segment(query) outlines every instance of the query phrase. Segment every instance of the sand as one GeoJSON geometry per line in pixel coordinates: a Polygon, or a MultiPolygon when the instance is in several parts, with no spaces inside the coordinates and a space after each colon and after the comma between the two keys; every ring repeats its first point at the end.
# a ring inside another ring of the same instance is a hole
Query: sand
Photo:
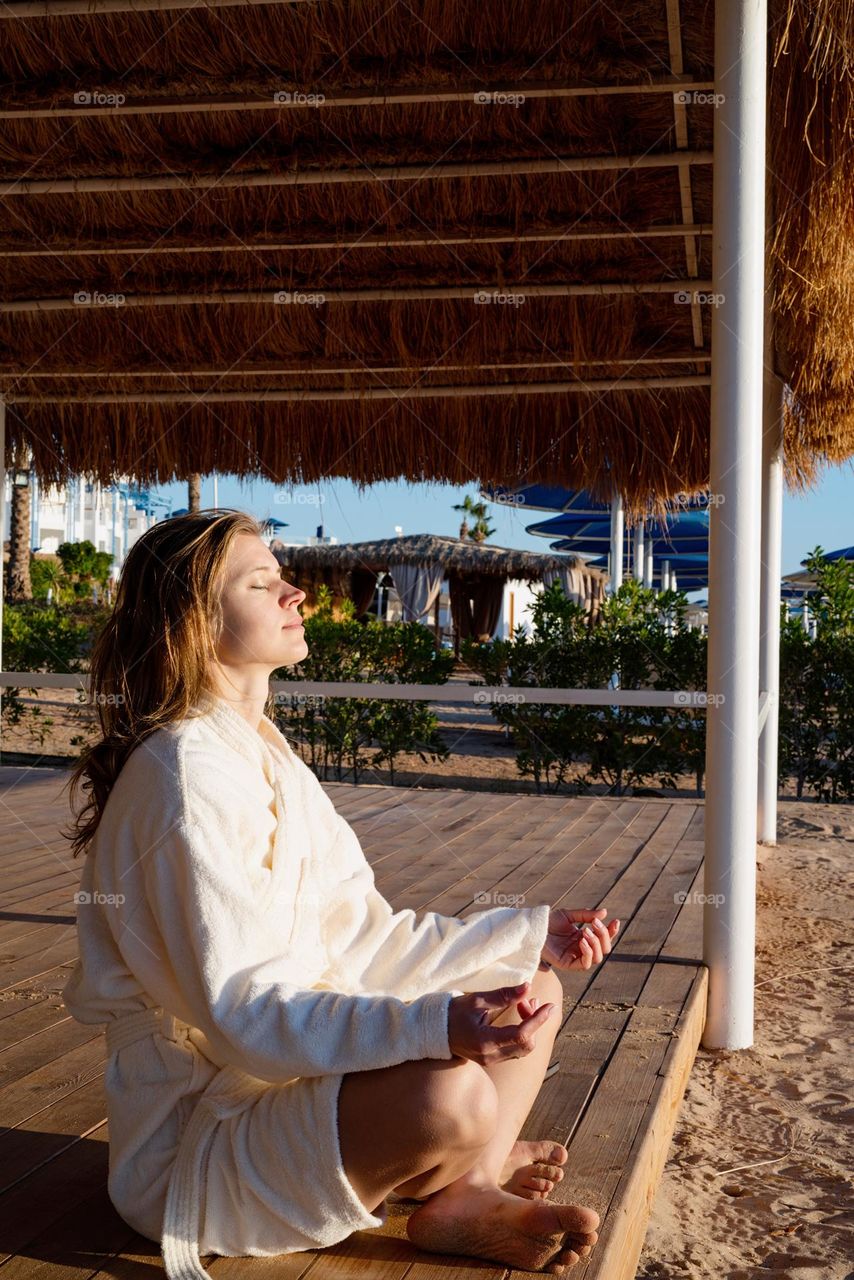
{"type": "Polygon", "coordinates": [[[752,1049],[730,1053],[700,1051],[689,1081],[662,1181],[656,1194],[637,1280],[850,1280],[854,1275],[854,1196],[852,1192],[852,1137],[854,1121],[854,1025],[852,920],[854,901],[854,807],[784,802],[780,807],[779,846],[759,849],[757,943],[756,1034],[752,1049]]]}

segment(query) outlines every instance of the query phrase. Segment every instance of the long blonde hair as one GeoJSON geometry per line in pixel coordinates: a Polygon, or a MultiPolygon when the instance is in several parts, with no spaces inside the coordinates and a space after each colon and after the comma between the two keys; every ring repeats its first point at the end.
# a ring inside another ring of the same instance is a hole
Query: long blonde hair
{"type": "MultiPolygon", "coordinates": [[[[72,808],[79,788],[89,795],[69,830],[60,833],[71,841],[74,858],[87,849],[96,831],[110,793],[129,754],[155,730],[186,717],[211,688],[209,672],[223,623],[220,602],[223,571],[230,548],[239,533],[261,536],[265,527],[248,513],[228,508],[174,516],[154,525],[132,545],[121,570],[113,612],[92,647],[89,696],[96,706],[103,737],[85,748],[69,779],[72,808]]],[[[274,700],[271,695],[264,712],[270,715],[274,700]]]]}

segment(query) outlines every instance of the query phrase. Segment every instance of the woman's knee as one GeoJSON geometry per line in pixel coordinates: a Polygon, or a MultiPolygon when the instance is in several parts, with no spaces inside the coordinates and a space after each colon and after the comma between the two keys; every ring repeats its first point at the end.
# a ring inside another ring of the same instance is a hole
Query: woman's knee
{"type": "Polygon", "coordinates": [[[338,1119],[340,1151],[345,1170],[366,1206],[375,1204],[389,1186],[455,1159],[476,1155],[494,1136],[498,1114],[497,1090],[487,1072],[477,1064],[457,1057],[449,1060],[414,1060],[390,1068],[344,1075],[339,1098],[338,1119]]]}
{"type": "Polygon", "coordinates": [[[448,1062],[425,1061],[422,1065],[426,1067],[422,1114],[427,1128],[440,1132],[443,1146],[475,1146],[489,1141],[495,1130],[498,1118],[498,1096],[493,1080],[485,1069],[478,1064],[466,1059],[455,1058],[448,1062]]]}
{"type": "Polygon", "coordinates": [[[537,970],[531,983],[530,992],[535,995],[541,1004],[551,1002],[555,1004],[557,1008],[562,1010],[564,999],[564,989],[560,978],[554,969],[547,970],[537,970]]]}
{"type": "Polygon", "coordinates": [[[489,1139],[497,1124],[498,1098],[492,1079],[480,1065],[469,1060],[455,1058],[412,1060],[390,1068],[344,1075],[339,1102],[339,1118],[343,1129],[352,1135],[356,1145],[369,1139],[382,1141],[386,1133],[392,1143],[441,1150],[473,1145],[489,1139]]]}

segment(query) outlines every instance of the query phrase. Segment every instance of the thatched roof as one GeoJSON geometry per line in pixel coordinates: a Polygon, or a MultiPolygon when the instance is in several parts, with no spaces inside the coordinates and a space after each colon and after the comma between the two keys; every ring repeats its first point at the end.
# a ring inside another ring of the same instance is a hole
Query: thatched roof
{"type": "MultiPolygon", "coordinates": [[[[709,472],[710,307],[675,303],[679,291],[707,291],[711,281],[712,152],[714,5],[708,1],[539,0],[536,5],[439,0],[389,7],[384,0],[250,3],[246,0],[11,0],[0,7],[0,73],[7,85],[0,164],[0,390],[8,396],[8,459],[24,440],[45,483],[85,470],[108,482],[125,473],[151,484],[210,470],[302,483],[327,476],[515,484],[542,480],[609,495],[616,484],[629,506],[706,486],[709,472]]],[[[769,176],[775,221],[771,257],[777,369],[795,390],[784,421],[787,474],[792,484],[854,453],[854,34],[850,0],[769,0],[769,176]]]]}
{"type": "Polygon", "coordinates": [[[298,573],[330,568],[346,571],[361,569],[377,573],[388,570],[390,565],[402,563],[422,567],[438,563],[449,573],[472,573],[539,581],[547,571],[579,567],[594,580],[606,580],[606,576],[577,557],[526,551],[433,534],[419,534],[347,544],[322,544],[303,547],[286,546],[274,539],[269,545],[280,562],[298,573]]]}

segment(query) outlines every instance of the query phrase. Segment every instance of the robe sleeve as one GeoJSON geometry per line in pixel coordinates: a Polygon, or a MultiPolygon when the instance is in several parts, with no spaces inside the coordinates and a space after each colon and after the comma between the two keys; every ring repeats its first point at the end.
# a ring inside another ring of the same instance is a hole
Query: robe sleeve
{"type": "Polygon", "coordinates": [[[450,995],[433,991],[408,1004],[396,996],[353,995],[299,987],[300,959],[284,942],[289,930],[277,904],[265,905],[248,881],[244,865],[222,832],[183,818],[156,849],[142,859],[147,915],[157,934],[157,948],[146,945],[131,919],[117,938],[126,962],[155,1001],[201,1030],[222,1061],[275,1084],[297,1077],[375,1069],[423,1058],[451,1059],[447,1026],[450,995]],[[182,1008],[175,1008],[172,994],[179,990],[182,1008]]]}
{"type": "Polygon", "coordinates": [[[338,982],[352,990],[395,993],[403,999],[416,999],[431,991],[483,991],[531,980],[540,960],[547,933],[550,905],[526,907],[499,906],[471,913],[463,919],[426,911],[418,921],[410,908],[395,912],[375,886],[373,870],[365,857],[355,832],[338,814],[337,838],[332,850],[328,900],[324,904],[323,925],[331,971],[338,982]]]}

